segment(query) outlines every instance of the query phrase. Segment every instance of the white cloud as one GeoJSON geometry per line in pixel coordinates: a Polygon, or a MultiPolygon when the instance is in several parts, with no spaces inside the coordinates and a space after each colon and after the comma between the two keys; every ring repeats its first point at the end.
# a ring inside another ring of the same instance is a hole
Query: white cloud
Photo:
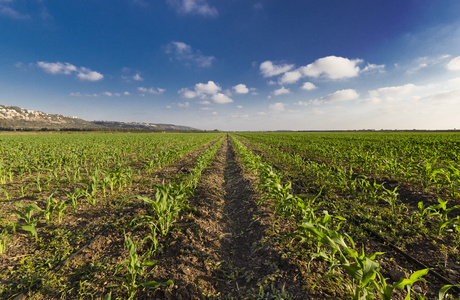
{"type": "Polygon", "coordinates": [[[77,67],[69,63],[63,63],[59,62],[55,63],[52,63],[40,61],[36,64],[46,72],[50,74],[62,74],[69,75],[73,72],[77,72],[77,67]]]}
{"type": "Polygon", "coordinates": [[[206,95],[213,95],[221,91],[221,87],[212,81],[208,81],[208,83],[197,83],[194,88],[194,91],[189,90],[188,88],[184,88],[178,91],[179,94],[184,98],[191,99],[197,97],[206,98],[206,95]]]}
{"type": "Polygon", "coordinates": [[[360,72],[364,73],[365,72],[376,72],[381,73],[385,71],[385,65],[380,65],[372,64],[368,63],[366,67],[363,68],[360,72]]]}
{"type": "Polygon", "coordinates": [[[297,69],[305,76],[317,78],[318,77],[323,77],[329,79],[341,79],[355,77],[359,75],[360,68],[356,65],[363,61],[360,59],[350,60],[346,58],[334,56],[330,56],[318,59],[314,62],[306,66],[297,69]]]}
{"type": "Polygon", "coordinates": [[[215,59],[215,56],[206,56],[202,54],[200,50],[193,50],[191,46],[185,43],[181,42],[173,41],[168,44],[165,48],[166,55],[167,54],[173,55],[176,60],[180,61],[184,61],[188,64],[192,63],[197,65],[201,67],[210,67],[215,59]]]}
{"type": "Polygon", "coordinates": [[[147,89],[148,88],[142,87],[138,87],[138,91],[139,91],[143,93],[147,93],[156,95],[160,95],[164,93],[165,89],[158,88],[156,89],[152,87],[147,89]]]}
{"type": "Polygon", "coordinates": [[[456,78],[450,79],[448,82],[449,85],[456,86],[460,86],[460,77],[458,77],[456,78]]]}
{"type": "Polygon", "coordinates": [[[283,103],[278,102],[278,103],[273,104],[269,105],[269,109],[273,112],[281,112],[285,111],[285,104],[283,103]]]}
{"type": "Polygon", "coordinates": [[[455,71],[460,70],[460,56],[458,56],[449,61],[451,62],[447,63],[447,69],[450,70],[455,71]]]}
{"type": "Polygon", "coordinates": [[[250,91],[249,90],[245,84],[239,84],[233,87],[233,89],[234,89],[236,93],[241,94],[246,94],[250,91]]]}
{"type": "Polygon", "coordinates": [[[186,88],[184,88],[178,91],[178,93],[184,98],[188,99],[192,99],[196,97],[197,97],[197,93],[186,88]]]}
{"type": "Polygon", "coordinates": [[[93,71],[87,68],[81,67],[78,72],[77,76],[80,80],[93,81],[97,81],[103,79],[104,76],[102,74],[95,71],[93,71]]]}
{"type": "MultiPolygon", "coordinates": [[[[220,86],[212,81],[208,81],[208,83],[197,83],[194,88],[194,91],[184,88],[178,91],[178,92],[183,98],[190,99],[194,98],[199,97],[203,100],[203,102],[207,100],[209,95],[211,98],[215,103],[222,104],[233,102],[233,101],[230,97],[231,94],[230,91],[226,90],[225,93],[221,93],[222,89],[220,86]]],[[[207,104],[209,102],[204,102],[207,104]]]]}
{"type": "Polygon", "coordinates": [[[195,88],[195,92],[199,95],[204,94],[211,94],[209,95],[215,94],[220,91],[221,91],[221,88],[212,81],[208,81],[208,83],[206,84],[200,83],[196,84],[195,88]]]}
{"type": "Polygon", "coordinates": [[[115,96],[119,97],[123,95],[124,96],[129,96],[130,94],[130,93],[126,91],[122,93],[115,92],[115,93],[107,91],[101,93],[87,94],[82,94],[79,92],[74,92],[70,93],[70,96],[77,97],[94,97],[105,96],[110,97],[115,96]]]}
{"type": "MultiPolygon", "coordinates": [[[[333,93],[329,94],[328,95],[312,101],[313,104],[318,104],[328,102],[333,102],[344,101],[355,100],[359,98],[359,94],[353,89],[343,89],[345,90],[340,90],[333,93]]],[[[302,105],[300,102],[299,105],[302,105]]],[[[304,106],[306,104],[304,103],[303,103],[304,106]]]]}
{"type": "Polygon", "coordinates": [[[460,89],[454,89],[456,90],[445,91],[432,94],[424,97],[419,100],[426,100],[432,102],[446,104],[453,104],[457,105],[460,104],[460,89]]]}
{"type": "Polygon", "coordinates": [[[290,92],[290,90],[285,88],[286,87],[281,87],[281,88],[274,91],[273,94],[273,95],[277,96],[285,94],[289,94],[290,92]]]}
{"type": "Polygon", "coordinates": [[[447,61],[449,60],[451,56],[449,55],[440,55],[436,56],[428,56],[418,57],[416,58],[406,66],[402,66],[403,69],[406,69],[406,73],[410,75],[431,67],[440,66],[440,65],[445,66],[447,61]]]}
{"type": "Polygon", "coordinates": [[[313,83],[309,82],[305,82],[301,88],[308,91],[313,90],[317,88],[313,83]]]}
{"type": "Polygon", "coordinates": [[[192,14],[213,17],[218,17],[218,12],[216,8],[210,5],[204,0],[166,0],[170,5],[175,8],[178,13],[183,14],[192,14]]]}
{"type": "Polygon", "coordinates": [[[288,71],[290,72],[285,72],[278,82],[281,84],[289,84],[296,83],[302,76],[301,72],[297,71],[288,71]]]}
{"type": "Polygon", "coordinates": [[[73,73],[77,73],[77,77],[82,80],[93,81],[97,81],[103,79],[104,76],[100,73],[93,71],[88,68],[82,67],[78,68],[74,65],[69,63],[63,63],[59,62],[53,63],[40,61],[37,62],[37,66],[44,70],[46,73],[53,74],[60,74],[69,75],[73,73]]]}
{"type": "Polygon", "coordinates": [[[212,103],[210,101],[206,100],[200,100],[202,101],[198,101],[197,103],[203,105],[209,105],[212,103]]]}
{"type": "Polygon", "coordinates": [[[188,102],[184,102],[186,103],[178,103],[178,107],[181,108],[188,108],[190,107],[190,103],[188,102]]]}
{"type": "Polygon", "coordinates": [[[139,73],[136,73],[133,77],[134,80],[139,81],[143,81],[144,80],[140,75],[139,73]]]}
{"type": "Polygon", "coordinates": [[[239,109],[243,109],[243,106],[241,105],[237,105],[238,110],[239,109]]]}
{"type": "Polygon", "coordinates": [[[264,77],[270,77],[278,75],[286,72],[291,70],[294,66],[292,63],[291,65],[285,64],[279,65],[275,65],[270,61],[266,61],[260,64],[260,71],[264,77]]]}
{"type": "Polygon", "coordinates": [[[224,104],[233,102],[233,100],[227,96],[221,93],[217,93],[212,96],[212,100],[216,103],[220,104],[224,104]]]}
{"type": "Polygon", "coordinates": [[[405,84],[407,85],[389,87],[385,87],[374,90],[369,91],[369,95],[372,97],[383,97],[381,96],[390,97],[397,97],[407,95],[414,91],[417,87],[416,85],[412,84],[405,84]]]}

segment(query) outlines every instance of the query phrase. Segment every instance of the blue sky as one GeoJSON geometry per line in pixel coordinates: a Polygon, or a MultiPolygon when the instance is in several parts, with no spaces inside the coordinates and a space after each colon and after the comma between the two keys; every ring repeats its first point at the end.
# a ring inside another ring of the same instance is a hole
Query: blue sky
{"type": "Polygon", "coordinates": [[[0,104],[18,106],[29,109],[80,117],[87,120],[112,120],[178,124],[209,130],[283,130],[384,129],[443,129],[460,128],[460,0],[402,0],[277,0],[120,0],[104,1],[0,0],[0,104]]]}

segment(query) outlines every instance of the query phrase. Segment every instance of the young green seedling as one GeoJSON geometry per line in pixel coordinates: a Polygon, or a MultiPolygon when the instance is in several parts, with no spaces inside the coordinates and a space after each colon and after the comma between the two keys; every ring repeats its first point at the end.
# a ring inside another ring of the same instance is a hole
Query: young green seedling
{"type": "Polygon", "coordinates": [[[125,246],[129,252],[129,259],[122,262],[117,268],[112,278],[122,282],[121,284],[112,285],[109,287],[120,286],[126,289],[128,293],[128,300],[132,300],[139,289],[144,288],[148,288],[155,289],[161,286],[165,286],[172,285],[174,281],[170,280],[163,282],[151,281],[143,283],[137,283],[138,277],[143,276],[145,267],[152,266],[156,263],[153,261],[141,260],[137,252],[137,248],[136,243],[132,241],[130,237],[125,236],[125,246]],[[115,276],[121,268],[126,265],[126,272],[123,277],[115,276]]]}

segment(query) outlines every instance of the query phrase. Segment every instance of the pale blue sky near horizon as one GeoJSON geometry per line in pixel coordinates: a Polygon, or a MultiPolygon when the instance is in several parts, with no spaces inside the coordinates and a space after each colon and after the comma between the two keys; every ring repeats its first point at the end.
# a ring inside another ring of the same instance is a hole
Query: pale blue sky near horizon
{"type": "Polygon", "coordinates": [[[87,120],[112,120],[178,124],[209,130],[284,130],[385,129],[447,129],[460,128],[460,1],[396,0],[332,0],[328,1],[312,0],[116,0],[110,1],[0,0],[0,104],[18,106],[29,109],[80,117],[87,120]]]}

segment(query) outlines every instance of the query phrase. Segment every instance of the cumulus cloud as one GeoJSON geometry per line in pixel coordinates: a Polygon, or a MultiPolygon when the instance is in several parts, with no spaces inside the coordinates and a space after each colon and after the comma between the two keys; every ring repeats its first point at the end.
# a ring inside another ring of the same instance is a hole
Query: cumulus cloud
{"type": "Polygon", "coordinates": [[[357,65],[363,61],[361,59],[357,59],[351,60],[347,58],[340,57],[334,56],[329,56],[322,58],[318,59],[314,62],[298,69],[304,76],[312,77],[314,78],[323,77],[329,79],[343,79],[348,78],[355,77],[359,75],[360,69],[357,65]]]}
{"type": "Polygon", "coordinates": [[[320,98],[320,101],[326,102],[345,101],[354,100],[359,98],[359,94],[353,89],[343,89],[345,90],[340,90],[330,94],[322,98],[320,98]]]}
{"type": "Polygon", "coordinates": [[[273,94],[273,95],[277,96],[285,94],[289,94],[290,92],[290,90],[285,88],[286,87],[281,87],[281,88],[274,91],[273,94]]]}
{"type": "Polygon", "coordinates": [[[269,106],[270,111],[275,112],[282,112],[286,110],[285,108],[285,104],[280,102],[277,102],[279,103],[275,103],[270,105],[269,106]]]}
{"type": "MultiPolygon", "coordinates": [[[[269,77],[281,75],[277,83],[281,85],[292,84],[296,83],[301,79],[306,77],[317,78],[321,78],[335,80],[345,79],[359,76],[360,73],[379,72],[384,72],[385,65],[378,65],[368,63],[366,67],[360,69],[359,64],[364,61],[361,59],[351,59],[335,56],[328,56],[315,60],[313,63],[294,69],[294,65],[290,64],[284,64],[276,65],[269,61],[263,62],[260,66],[260,72],[265,77],[269,77]]],[[[272,79],[268,84],[276,84],[272,79]]]]}
{"type": "Polygon", "coordinates": [[[110,96],[109,97],[113,96],[113,93],[107,91],[102,93],[102,94],[106,96],[110,96]]]}
{"type": "Polygon", "coordinates": [[[69,63],[63,63],[59,62],[55,63],[52,63],[40,61],[36,64],[46,72],[50,74],[62,74],[69,75],[73,72],[77,72],[77,67],[69,63]]]}
{"type": "Polygon", "coordinates": [[[184,88],[178,91],[178,92],[183,98],[188,99],[192,99],[198,96],[197,93],[186,88],[184,88]]]}
{"type": "Polygon", "coordinates": [[[81,67],[78,72],[77,76],[80,80],[93,81],[97,81],[103,79],[104,76],[102,74],[95,71],[93,71],[87,68],[81,67]]]}
{"type": "Polygon", "coordinates": [[[200,100],[202,101],[198,101],[197,103],[203,105],[209,105],[212,103],[210,101],[206,100],[200,100]]]}
{"type": "Polygon", "coordinates": [[[138,81],[143,81],[144,80],[139,73],[137,73],[133,76],[133,80],[138,81]]]}
{"type": "Polygon", "coordinates": [[[236,93],[241,94],[246,94],[250,91],[249,90],[245,84],[239,84],[233,87],[233,88],[236,93]]]}
{"type": "Polygon", "coordinates": [[[294,66],[293,64],[287,65],[289,64],[276,65],[272,64],[274,63],[270,61],[266,61],[262,63],[261,62],[260,68],[259,66],[260,71],[264,77],[270,77],[282,74],[283,73],[290,71],[294,66]]]}
{"type": "Polygon", "coordinates": [[[138,86],[138,91],[139,91],[145,94],[146,93],[156,95],[160,95],[164,93],[165,89],[158,88],[156,89],[152,87],[151,88],[139,87],[138,86]]]}
{"type": "Polygon", "coordinates": [[[449,63],[447,65],[447,69],[453,71],[455,71],[460,70],[460,56],[458,56],[449,61],[449,63]]]}
{"type": "Polygon", "coordinates": [[[76,73],[78,78],[81,80],[92,81],[97,81],[103,79],[104,76],[101,73],[93,71],[91,69],[83,67],[78,68],[74,65],[69,63],[63,63],[59,62],[53,63],[40,61],[37,62],[37,66],[44,70],[47,73],[55,75],[56,74],[61,74],[68,75],[76,73]]]}
{"type": "Polygon", "coordinates": [[[305,82],[302,86],[301,88],[308,91],[313,90],[317,88],[313,83],[309,82],[305,82]]]}
{"type": "Polygon", "coordinates": [[[217,93],[212,96],[212,100],[216,103],[220,104],[224,104],[233,102],[233,100],[227,96],[221,93],[217,93]]]}
{"type": "Polygon", "coordinates": [[[223,104],[233,102],[233,101],[230,97],[229,91],[225,91],[227,94],[221,93],[222,89],[221,87],[212,81],[208,81],[208,83],[197,83],[195,86],[193,91],[188,89],[189,88],[184,88],[178,91],[178,92],[183,98],[190,99],[194,98],[199,97],[203,100],[209,99],[208,96],[210,96],[214,103],[223,104]]]}
{"type": "Polygon", "coordinates": [[[300,101],[295,103],[296,105],[303,106],[307,106],[311,104],[317,105],[322,103],[337,102],[355,100],[359,98],[359,94],[353,89],[343,89],[345,90],[340,90],[317,99],[309,101],[300,101]]]}
{"type": "Polygon", "coordinates": [[[221,91],[221,87],[216,84],[212,81],[208,81],[208,83],[207,84],[201,83],[196,84],[195,89],[195,90],[198,95],[207,94],[214,94],[220,91],[221,91]]]}
{"type": "Polygon", "coordinates": [[[171,59],[175,59],[179,61],[185,61],[188,65],[192,64],[196,65],[200,67],[210,67],[215,59],[215,56],[208,56],[204,55],[198,50],[193,50],[191,46],[186,44],[187,43],[174,41],[168,44],[165,48],[165,53],[171,56],[171,59]]]}
{"type": "Polygon", "coordinates": [[[291,71],[284,73],[282,77],[280,78],[279,83],[282,84],[290,84],[295,83],[300,79],[302,78],[302,73],[298,71],[291,71]]]}
{"type": "Polygon", "coordinates": [[[200,15],[208,17],[218,17],[218,12],[216,8],[210,5],[204,0],[166,0],[178,13],[183,14],[189,14],[200,15]]]}
{"type": "Polygon", "coordinates": [[[412,84],[406,84],[406,85],[387,87],[385,87],[374,90],[369,91],[369,95],[372,97],[397,97],[407,95],[414,91],[417,87],[416,85],[412,84]]]}

